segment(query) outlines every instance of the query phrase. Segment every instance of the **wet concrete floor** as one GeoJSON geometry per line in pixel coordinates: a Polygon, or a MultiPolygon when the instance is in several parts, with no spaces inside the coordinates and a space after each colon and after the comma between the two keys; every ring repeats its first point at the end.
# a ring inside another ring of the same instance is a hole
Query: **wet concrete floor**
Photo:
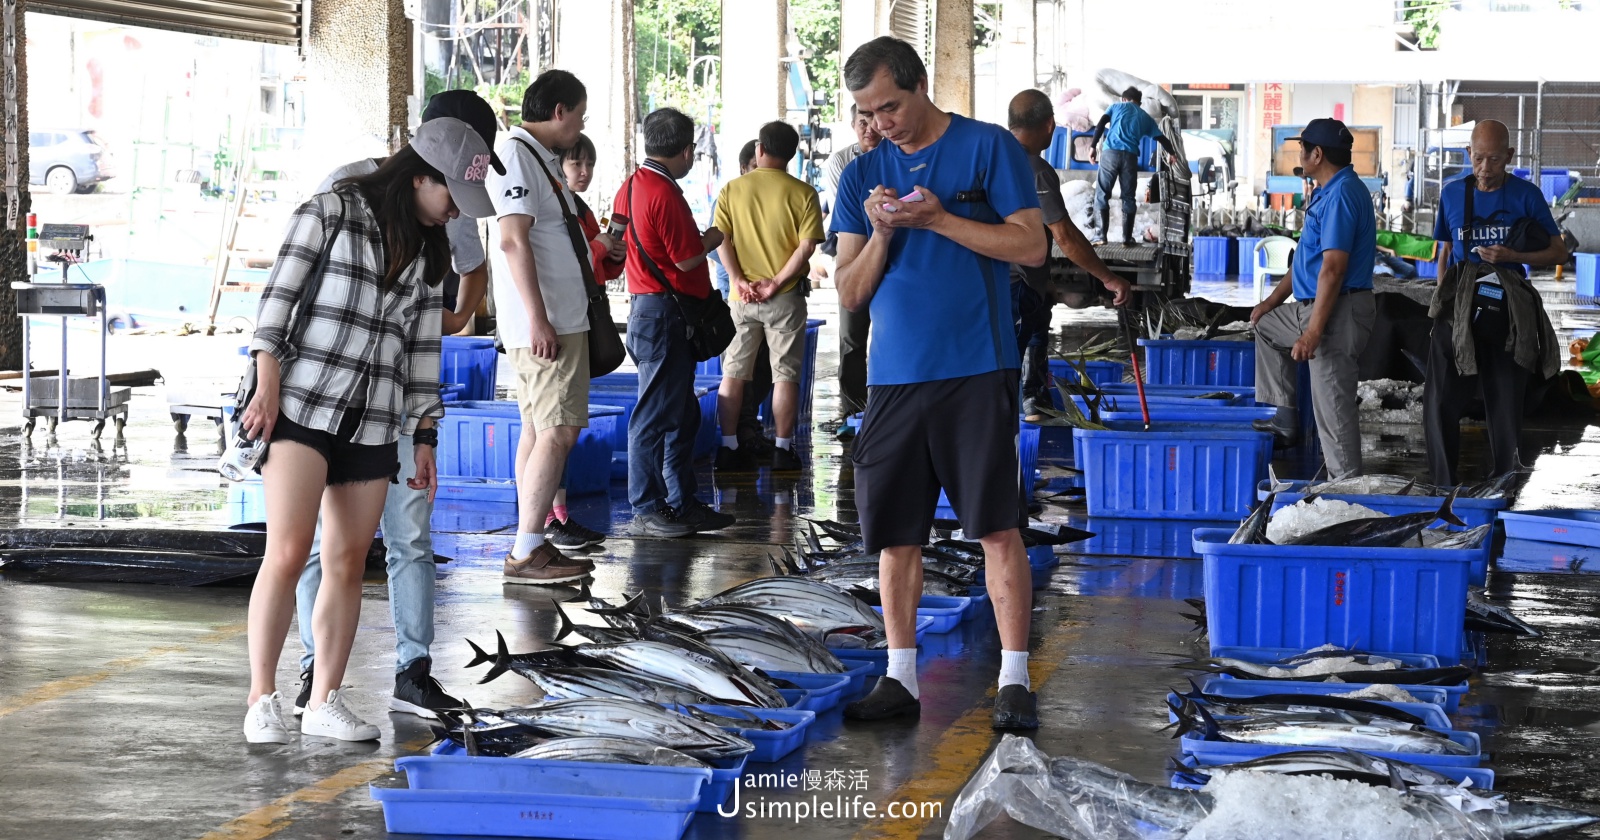
{"type": "MultiPolygon", "coordinates": [[[[384,730],[380,743],[356,745],[310,738],[282,746],[247,746],[239,733],[247,686],[246,589],[34,584],[0,579],[0,838],[374,838],[386,833],[367,784],[404,785],[392,771],[393,758],[424,751],[432,737],[420,718],[386,712],[394,640],[380,571],[370,580],[349,674],[355,710],[384,730]]],[[[1166,667],[1176,654],[1204,654],[1180,599],[1202,595],[1202,571],[1183,526],[1125,524],[1088,520],[1085,527],[1103,533],[1037,582],[1031,666],[1044,723],[1036,742],[1049,755],[1079,755],[1160,783],[1172,751],[1161,698],[1183,675],[1166,667]]],[[[920,663],[925,712],[918,723],[845,724],[836,711],[819,718],[804,750],[762,772],[822,771],[822,790],[746,790],[746,806],[768,804],[768,816],[697,817],[687,837],[937,837],[951,802],[997,738],[987,726],[999,648],[991,616],[925,644],[920,663]],[[808,800],[845,798],[851,817],[773,818],[770,803],[808,800]],[[867,819],[857,803],[915,805],[907,819],[867,819]]],[[[1543,544],[1512,544],[1490,580],[1489,595],[1547,632],[1543,639],[1488,638],[1485,665],[1454,723],[1481,733],[1500,790],[1600,810],[1600,679],[1573,662],[1600,659],[1600,583],[1582,567],[1597,551],[1543,544]]],[[[0,393],[0,522],[42,527],[223,526],[242,515],[212,467],[217,451],[209,429],[198,426],[175,442],[161,386],[137,391],[126,446],[92,450],[84,423],[62,426],[57,446],[23,447],[15,393],[0,393]]],[[[741,522],[721,535],[681,541],[611,539],[599,554],[593,591],[608,599],[641,590],[681,604],[767,572],[766,553],[792,540],[800,517],[853,518],[853,496],[846,446],[816,431],[801,443],[810,465],[797,480],[717,478],[702,464],[702,488],[741,522]]],[[[500,563],[515,530],[509,508],[445,505],[435,520],[435,550],[453,560],[439,567],[435,674],[451,692],[487,707],[533,700],[534,687],[514,674],[480,686],[464,639],[488,643],[501,630],[515,651],[547,644],[557,625],[548,590],[501,585],[500,563]]],[[[1581,423],[1530,424],[1523,442],[1535,468],[1515,507],[1595,507],[1600,493],[1600,432],[1581,423]]],[[[118,368],[155,366],[169,373],[168,388],[217,389],[235,375],[239,337],[150,337],[113,338],[118,368]]],[[[1420,473],[1422,438],[1415,425],[1364,429],[1371,471],[1420,473]]],[[[625,490],[617,484],[610,495],[573,500],[577,518],[620,535],[626,520],[625,490]]],[[[816,420],[834,408],[835,333],[829,325],[820,344],[816,420]]],[[[1084,523],[1082,503],[1051,498],[1044,519],[1084,523]]],[[[295,690],[297,643],[290,640],[280,672],[280,688],[295,690]]],[[[1481,471],[1482,433],[1467,431],[1467,474],[1481,471]]],[[[1304,457],[1282,457],[1276,467],[1283,477],[1310,475],[1304,457]]],[[[1002,817],[985,837],[1038,837],[1002,817]]],[[[1103,314],[1057,312],[1058,324],[1110,323],[1103,314]]],[[[830,294],[812,297],[813,316],[833,319],[830,294]]]]}

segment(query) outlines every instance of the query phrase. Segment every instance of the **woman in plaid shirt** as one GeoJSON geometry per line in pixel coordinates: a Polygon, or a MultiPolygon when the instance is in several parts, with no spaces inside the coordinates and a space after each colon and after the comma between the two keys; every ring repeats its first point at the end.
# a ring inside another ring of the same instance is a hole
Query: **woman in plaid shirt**
{"type": "Polygon", "coordinates": [[[338,182],[332,192],[316,195],[296,211],[263,296],[250,350],[257,367],[257,388],[240,421],[246,435],[271,443],[262,464],[269,538],[248,611],[251,687],[244,731],[249,742],[286,743],[289,737],[275,675],[294,606],[295,586],[308,557],[321,509],[326,526],[321,536],[323,577],[311,620],[319,659],[301,733],[357,741],[377,739],[380,731],[351,712],[339,690],[357,627],[365,559],[381,515],[388,486],[399,474],[396,443],[402,432],[413,434],[417,476],[406,485],[431,497],[436,488],[434,424],[444,413],[439,394],[441,300],[438,288],[450,263],[444,224],[462,213],[480,218],[494,213],[483,184],[491,154],[480,135],[459,119],[441,118],[420,125],[413,142],[385,161],[375,173],[338,182]]]}

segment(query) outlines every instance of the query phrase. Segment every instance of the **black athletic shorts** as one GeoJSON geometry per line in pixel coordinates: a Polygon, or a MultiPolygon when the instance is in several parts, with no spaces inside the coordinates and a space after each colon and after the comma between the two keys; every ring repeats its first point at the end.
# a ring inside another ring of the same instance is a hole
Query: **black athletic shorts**
{"type": "Polygon", "coordinates": [[[331,433],[310,429],[293,422],[280,412],[272,431],[271,441],[259,465],[264,465],[270,457],[273,445],[283,441],[291,441],[312,448],[328,462],[326,485],[331,486],[380,480],[395,481],[400,471],[397,444],[365,445],[351,442],[357,431],[361,417],[361,411],[348,411],[337,433],[331,433]]]}
{"type": "Polygon", "coordinates": [[[1028,522],[1019,465],[1018,370],[1010,369],[974,376],[915,384],[870,387],[864,418],[852,451],[858,513],[867,552],[875,552],[887,547],[925,544],[929,536],[941,487],[945,491],[968,540],[1021,526],[1028,522]]]}

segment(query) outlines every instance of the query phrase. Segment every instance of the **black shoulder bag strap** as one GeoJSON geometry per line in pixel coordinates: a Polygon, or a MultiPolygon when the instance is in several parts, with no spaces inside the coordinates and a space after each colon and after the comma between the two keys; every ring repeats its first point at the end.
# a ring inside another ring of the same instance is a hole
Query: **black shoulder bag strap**
{"type": "Polygon", "coordinates": [[[532,145],[520,138],[512,138],[526,148],[545,175],[561,208],[566,228],[586,285],[590,300],[603,293],[596,282],[591,260],[591,254],[587,239],[584,235],[579,220],[567,202],[562,188],[532,145]]]}
{"type": "Polygon", "coordinates": [[[632,192],[634,180],[637,175],[637,171],[629,177],[627,190],[628,210],[628,217],[630,221],[627,228],[637,250],[651,274],[662,287],[665,293],[681,306],[678,300],[678,293],[666,276],[644,247],[637,234],[637,226],[633,221],[636,217],[632,208],[632,192]]]}

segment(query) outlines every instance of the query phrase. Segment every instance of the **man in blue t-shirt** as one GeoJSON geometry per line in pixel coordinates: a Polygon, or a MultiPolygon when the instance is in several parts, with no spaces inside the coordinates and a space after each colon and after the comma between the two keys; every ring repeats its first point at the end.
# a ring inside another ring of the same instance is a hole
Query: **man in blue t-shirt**
{"type": "Polygon", "coordinates": [[[1120,185],[1120,197],[1123,211],[1122,240],[1124,245],[1132,245],[1136,208],[1136,188],[1141,140],[1146,137],[1154,137],[1169,156],[1175,154],[1173,145],[1161,132],[1155,121],[1142,110],[1142,91],[1132,85],[1122,93],[1122,101],[1111,106],[1098,123],[1091,144],[1091,161],[1100,164],[1095,197],[1095,207],[1100,219],[1100,231],[1092,244],[1104,244],[1109,237],[1109,200],[1112,187],[1120,185]],[[1105,139],[1105,151],[1098,150],[1103,135],[1105,139]]]}
{"type": "Polygon", "coordinates": [[[1472,289],[1471,341],[1456,342],[1453,306],[1434,320],[1424,388],[1424,434],[1432,481],[1442,486],[1456,485],[1460,419],[1469,398],[1483,397],[1494,477],[1519,467],[1518,449],[1525,394],[1531,371],[1518,364],[1507,346],[1509,335],[1531,336],[1541,332],[1534,323],[1513,324],[1518,308],[1506,305],[1508,288],[1495,273],[1481,274],[1476,264],[1486,263],[1524,275],[1523,265],[1544,266],[1563,265],[1569,254],[1541,190],[1530,182],[1507,175],[1506,169],[1515,155],[1506,125],[1489,119],[1476,125],[1468,142],[1473,172],[1444,186],[1434,236],[1439,241],[1440,292],[1469,281],[1472,289]],[[1475,370],[1467,377],[1456,367],[1461,344],[1470,344],[1475,370]],[[1534,222],[1516,231],[1519,222],[1534,222]]]}
{"type": "Polygon", "coordinates": [[[1298,363],[1310,361],[1313,410],[1328,469],[1333,479],[1360,475],[1362,465],[1357,392],[1358,358],[1371,333],[1375,312],[1371,281],[1377,253],[1375,217],[1371,195],[1350,164],[1354,137],[1341,120],[1316,118],[1308,124],[1299,138],[1301,167],[1319,186],[1306,205],[1304,224],[1289,274],[1250,315],[1256,327],[1256,382],[1258,403],[1278,406],[1274,420],[1256,422],[1256,429],[1272,432],[1280,443],[1291,446],[1298,442],[1299,425],[1297,393],[1298,363]],[[1292,290],[1295,302],[1283,307],[1292,290]]]}
{"type": "Polygon", "coordinates": [[[870,305],[872,336],[869,352],[867,406],[853,452],[856,499],[866,551],[880,553],[882,596],[889,643],[887,674],[869,695],[844,710],[851,719],[880,719],[919,713],[914,625],[922,588],[921,547],[928,539],[941,486],[946,491],[967,537],[981,541],[1002,644],[1002,660],[993,723],[998,730],[1037,727],[1037,697],[1031,691],[1026,668],[1032,581],[1018,527],[1027,520],[1017,454],[1019,365],[1009,293],[1009,264],[1042,265],[1048,249],[1030,166],[1021,146],[1006,130],[942,111],[928,99],[928,73],[913,47],[892,37],[879,37],[856,49],[844,67],[845,86],[885,141],[852,161],[842,175],[832,225],[838,236],[837,287],[841,306],[856,312],[870,305]]]}

